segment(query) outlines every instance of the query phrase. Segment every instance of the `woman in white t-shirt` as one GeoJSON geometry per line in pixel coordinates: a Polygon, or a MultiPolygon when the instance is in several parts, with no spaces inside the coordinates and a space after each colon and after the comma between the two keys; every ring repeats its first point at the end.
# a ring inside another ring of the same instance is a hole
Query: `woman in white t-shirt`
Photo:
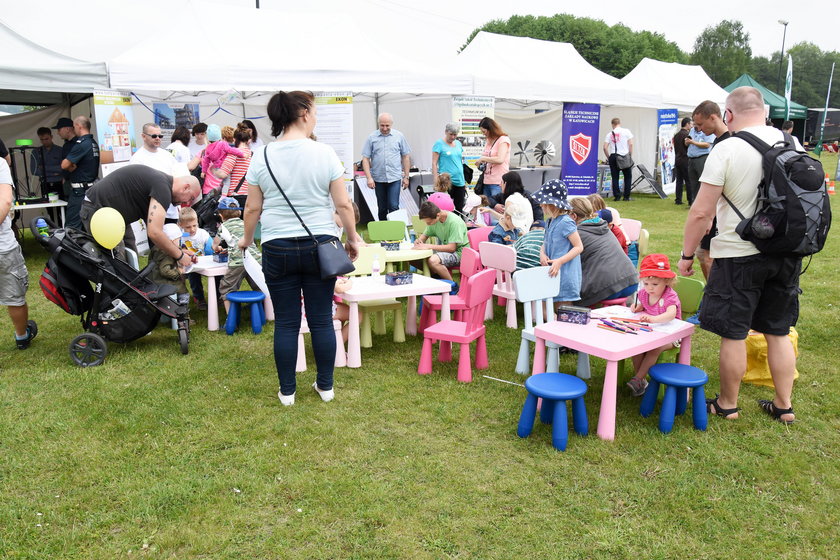
{"type": "Polygon", "coordinates": [[[170,152],[178,163],[183,164],[191,171],[197,167],[201,160],[200,155],[193,157],[189,146],[191,138],[190,130],[182,126],[178,126],[174,131],[171,138],[172,142],[165,149],[170,152]]]}
{"type": "Polygon", "coordinates": [[[279,139],[254,151],[246,179],[250,187],[245,209],[245,231],[237,246],[243,248],[251,245],[258,219],[262,228],[263,269],[272,301],[277,302],[274,341],[274,357],[280,384],[279,399],[285,407],[294,404],[296,388],[295,368],[301,316],[300,307],[289,303],[299,300],[302,290],[308,326],[311,333],[317,369],[315,390],[325,402],[333,399],[333,372],[336,348],[332,317],[332,306],[335,278],[321,279],[316,245],[302,225],[301,219],[319,242],[336,241],[331,201],[340,217],[347,236],[346,248],[352,259],[363,242],[356,230],[353,209],[344,182],[344,168],[331,146],[310,140],[318,117],[312,93],[298,91],[286,92],[280,91],[272,97],[267,106],[267,113],[272,123],[271,134],[279,139]],[[280,191],[280,186],[299,216],[300,221],[280,191]]]}

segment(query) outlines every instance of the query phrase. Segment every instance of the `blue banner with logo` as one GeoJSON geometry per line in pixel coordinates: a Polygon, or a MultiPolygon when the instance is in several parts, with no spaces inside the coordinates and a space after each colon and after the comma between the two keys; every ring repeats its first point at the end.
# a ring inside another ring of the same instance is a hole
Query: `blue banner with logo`
{"type": "Polygon", "coordinates": [[[566,185],[570,196],[583,196],[597,192],[598,147],[599,133],[600,105],[596,104],[576,103],[565,103],[563,108],[562,141],[562,179],[566,185]]]}
{"type": "Polygon", "coordinates": [[[660,109],[658,112],[658,130],[659,160],[662,189],[667,195],[675,192],[675,179],[674,175],[675,163],[675,155],[673,143],[673,138],[679,129],[678,123],[679,117],[677,109],[660,109]]]}

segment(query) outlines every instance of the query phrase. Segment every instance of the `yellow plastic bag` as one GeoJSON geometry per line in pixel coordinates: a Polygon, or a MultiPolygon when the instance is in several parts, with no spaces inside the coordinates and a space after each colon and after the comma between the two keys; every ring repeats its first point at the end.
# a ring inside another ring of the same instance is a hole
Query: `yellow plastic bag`
{"type": "MultiPolygon", "coordinates": [[[[770,387],[774,387],[767,359],[767,347],[766,340],[762,334],[754,331],[750,331],[746,340],[747,364],[747,369],[743,381],[748,383],[770,387]]],[[[789,337],[793,346],[795,355],[798,357],[798,334],[795,328],[791,327],[789,337]]],[[[794,379],[799,378],[799,372],[795,369],[794,379]]]]}

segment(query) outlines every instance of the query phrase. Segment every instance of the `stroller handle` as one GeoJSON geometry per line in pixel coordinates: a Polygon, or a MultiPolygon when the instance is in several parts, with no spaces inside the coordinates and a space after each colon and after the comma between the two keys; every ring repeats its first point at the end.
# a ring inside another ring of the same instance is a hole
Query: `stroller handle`
{"type": "Polygon", "coordinates": [[[37,223],[38,220],[43,219],[46,223],[50,231],[57,229],[58,227],[49,217],[45,216],[39,216],[34,218],[30,221],[29,228],[33,235],[37,239],[43,239],[38,230],[37,223]]]}

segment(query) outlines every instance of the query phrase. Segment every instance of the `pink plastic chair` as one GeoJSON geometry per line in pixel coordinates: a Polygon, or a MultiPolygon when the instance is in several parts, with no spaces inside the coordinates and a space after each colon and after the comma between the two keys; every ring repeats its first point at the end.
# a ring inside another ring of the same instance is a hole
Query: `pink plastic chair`
{"type": "Polygon", "coordinates": [[[488,240],[489,235],[492,231],[493,227],[479,227],[468,230],[469,247],[476,251],[479,251],[479,244],[488,240]]]}
{"type": "MultiPolygon", "coordinates": [[[[458,295],[450,296],[450,310],[454,312],[454,319],[460,320],[460,312],[466,308],[465,300],[468,292],[468,286],[465,280],[481,270],[479,253],[472,249],[466,247],[462,249],[461,264],[461,284],[458,295]]],[[[426,328],[437,322],[437,312],[439,312],[442,306],[442,295],[429,295],[423,297],[423,306],[420,321],[419,332],[422,336],[426,328]]]]}
{"type": "Polygon", "coordinates": [[[642,222],[634,219],[622,218],[622,228],[629,242],[639,241],[639,239],[642,227],[642,222]]]}
{"type": "Polygon", "coordinates": [[[442,362],[452,361],[451,343],[460,343],[460,352],[457,379],[461,382],[472,382],[472,365],[470,353],[470,342],[477,341],[475,360],[476,369],[485,369],[489,367],[486,344],[484,320],[485,308],[492,295],[492,291],[495,280],[495,270],[483,270],[470,277],[466,281],[468,292],[465,302],[467,307],[461,312],[462,321],[448,320],[442,321],[427,328],[424,333],[424,341],[417,374],[428,374],[432,372],[432,346],[435,341],[440,341],[438,360],[442,362]]]}
{"type": "MultiPolygon", "coordinates": [[[[514,247],[485,241],[479,244],[479,252],[482,264],[487,268],[496,270],[496,281],[493,291],[493,295],[498,297],[498,305],[506,305],[506,326],[514,329],[518,327],[516,308],[515,292],[513,280],[513,273],[516,269],[516,253],[514,247]]],[[[487,306],[485,319],[492,320],[494,312],[492,303],[487,306]]]]}

